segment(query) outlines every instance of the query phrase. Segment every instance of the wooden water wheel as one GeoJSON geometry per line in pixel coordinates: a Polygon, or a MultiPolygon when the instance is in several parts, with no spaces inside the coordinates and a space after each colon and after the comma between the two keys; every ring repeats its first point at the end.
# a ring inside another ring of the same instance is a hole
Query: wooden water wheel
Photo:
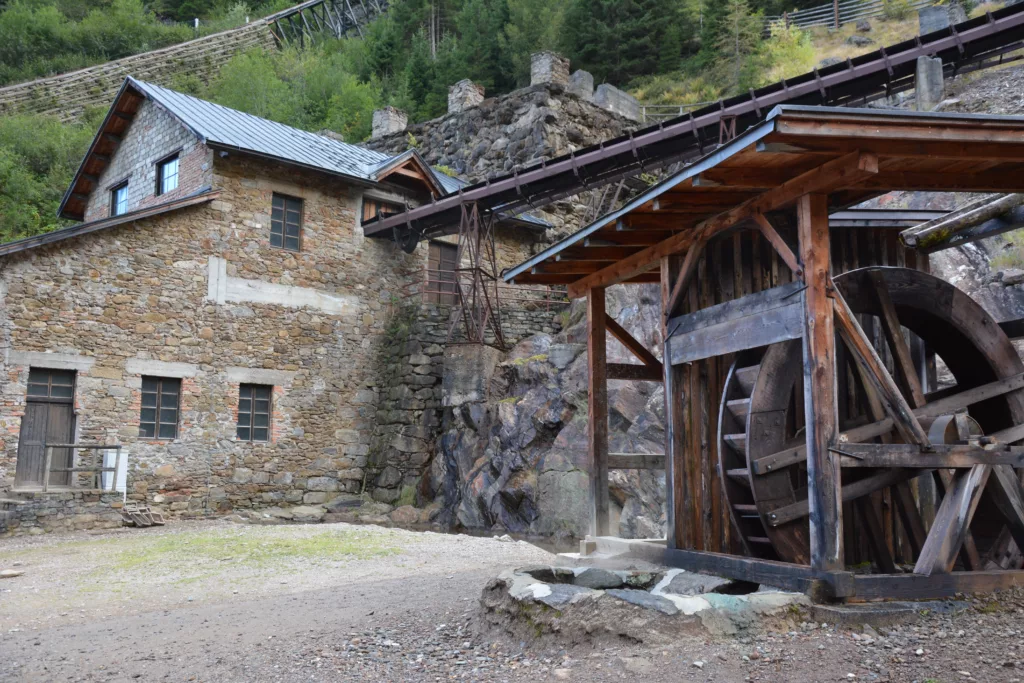
{"type": "MultiPolygon", "coordinates": [[[[999,325],[975,302],[950,284],[920,271],[872,266],[835,277],[835,286],[875,342],[899,388],[934,444],[982,444],[1018,441],[1024,418],[1024,399],[1019,384],[1024,364],[999,325]],[[919,370],[913,361],[907,331],[923,341],[945,364],[956,381],[956,386],[924,394],[919,370]]],[[[727,378],[720,409],[718,460],[734,526],[748,555],[808,565],[810,559],[803,398],[804,374],[801,341],[794,340],[739,354],[727,378]]],[[[887,574],[920,560],[929,527],[937,523],[934,513],[944,492],[955,484],[952,469],[858,467],[858,447],[863,444],[898,444],[904,441],[842,343],[837,344],[836,368],[841,397],[838,407],[841,435],[835,451],[842,456],[843,524],[847,566],[869,562],[887,574]]],[[[995,478],[1014,472],[1005,465],[988,482],[959,553],[956,566],[970,570],[1020,567],[1021,560],[1007,529],[995,478]]]]}

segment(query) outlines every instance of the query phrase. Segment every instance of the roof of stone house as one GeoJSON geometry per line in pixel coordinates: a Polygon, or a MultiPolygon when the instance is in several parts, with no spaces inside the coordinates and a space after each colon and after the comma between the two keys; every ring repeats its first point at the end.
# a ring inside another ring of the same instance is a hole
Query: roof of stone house
{"type": "Polygon", "coordinates": [[[86,223],[79,223],[49,232],[24,238],[6,243],[0,244],[0,257],[6,256],[63,240],[135,222],[139,220],[176,211],[188,207],[211,202],[219,197],[221,193],[205,187],[189,195],[156,205],[147,207],[115,216],[106,217],[86,223]]]}
{"type": "MultiPolygon", "coordinates": [[[[383,181],[388,172],[397,165],[411,161],[431,176],[425,179],[440,196],[447,196],[457,191],[467,183],[430,167],[416,150],[390,155],[252,115],[153,84],[129,77],[125,81],[62,201],[59,210],[61,216],[80,219],[84,213],[84,198],[93,190],[103,167],[102,159],[107,158],[116,150],[116,140],[125,132],[142,97],[154,101],[183,124],[205,144],[215,149],[240,151],[372,184],[383,181]],[[81,210],[68,209],[69,201],[76,202],[81,210]],[[115,145],[111,150],[100,148],[109,142],[115,145]]],[[[547,227],[547,222],[523,214],[514,220],[540,228],[547,227]]]]}

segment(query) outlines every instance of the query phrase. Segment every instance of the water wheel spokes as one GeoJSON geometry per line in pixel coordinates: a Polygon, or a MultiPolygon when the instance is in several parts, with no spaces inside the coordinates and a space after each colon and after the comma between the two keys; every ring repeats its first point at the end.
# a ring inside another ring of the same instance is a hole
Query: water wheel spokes
{"type": "MultiPolygon", "coordinates": [[[[898,387],[933,443],[967,443],[983,434],[1008,435],[1024,422],[1023,391],[980,394],[973,389],[1024,373],[1024,365],[1001,329],[976,302],[940,279],[909,269],[874,267],[847,272],[834,281],[898,387]],[[922,382],[907,337],[918,339],[945,362],[957,386],[940,392],[922,382]]],[[[800,339],[741,354],[727,378],[720,411],[719,457],[725,494],[743,547],[751,556],[808,564],[809,542],[806,459],[804,454],[803,359],[800,339]]],[[[953,501],[942,507],[943,496],[961,496],[959,480],[972,470],[848,467],[842,469],[843,524],[847,566],[872,566],[888,574],[923,562],[948,572],[956,561],[965,569],[1020,566],[1021,559],[1007,530],[998,495],[983,495],[983,484],[970,503],[978,507],[952,558],[944,557],[926,533],[953,501]]],[[[838,405],[842,443],[899,443],[903,440],[852,354],[839,342],[836,355],[838,405]]]]}

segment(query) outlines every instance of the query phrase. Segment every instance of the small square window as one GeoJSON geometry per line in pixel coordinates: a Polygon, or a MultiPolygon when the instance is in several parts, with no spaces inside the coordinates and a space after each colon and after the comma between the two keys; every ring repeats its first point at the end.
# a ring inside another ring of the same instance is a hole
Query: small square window
{"type": "Polygon", "coordinates": [[[254,442],[268,442],[270,438],[270,428],[272,395],[273,387],[268,385],[241,384],[239,391],[239,401],[236,434],[238,440],[254,442]]]}
{"type": "Polygon", "coordinates": [[[128,184],[127,181],[111,189],[110,212],[110,216],[117,216],[127,213],[128,209],[128,184]]]}
{"type": "Polygon", "coordinates": [[[271,246],[292,251],[300,251],[302,223],[303,219],[303,200],[274,193],[272,199],[271,229],[270,242],[271,246]]]}
{"type": "Polygon", "coordinates": [[[161,195],[175,190],[178,186],[179,164],[179,158],[176,153],[174,156],[163,160],[157,163],[157,171],[156,194],[161,195]]]}
{"type": "Polygon", "coordinates": [[[181,379],[143,376],[142,383],[139,437],[149,439],[173,440],[177,438],[177,434],[181,387],[181,379]]]}

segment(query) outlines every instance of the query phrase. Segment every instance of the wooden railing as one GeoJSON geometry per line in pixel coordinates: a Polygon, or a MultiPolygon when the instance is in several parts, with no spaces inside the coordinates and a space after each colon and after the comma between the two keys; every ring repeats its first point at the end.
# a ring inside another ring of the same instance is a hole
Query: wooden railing
{"type": "MultiPolygon", "coordinates": [[[[48,492],[50,475],[51,472],[68,472],[73,474],[79,472],[93,472],[93,489],[103,489],[101,474],[105,472],[112,472],[110,491],[117,491],[117,474],[120,468],[122,444],[78,444],[46,443],[45,448],[45,456],[42,487],[43,493],[48,492]],[[97,457],[102,458],[102,452],[111,449],[116,449],[115,467],[105,467],[99,464],[103,461],[94,459],[94,466],[74,467],[75,458],[74,454],[76,450],[92,450],[97,452],[97,457]],[[71,460],[72,466],[67,468],[51,468],[53,460],[53,452],[55,448],[64,448],[71,449],[72,455],[71,460]]],[[[74,476],[70,476],[70,485],[73,489],[79,480],[74,476]]]]}
{"type": "MultiPolygon", "coordinates": [[[[834,0],[834,2],[806,9],[765,17],[765,33],[770,32],[772,24],[782,23],[786,26],[796,26],[802,28],[808,28],[816,26],[827,26],[835,29],[846,23],[864,18],[881,17],[886,11],[887,0],[834,0]]],[[[906,0],[906,8],[912,11],[935,4],[934,0],[906,0]]]]}
{"type": "MultiPolygon", "coordinates": [[[[454,305],[458,303],[457,274],[453,271],[445,271],[426,269],[422,280],[410,283],[404,287],[399,298],[404,301],[418,296],[423,303],[435,303],[441,305],[454,305]]],[[[499,283],[497,287],[499,300],[503,306],[510,305],[514,308],[520,308],[528,306],[543,307],[545,311],[568,306],[570,302],[564,287],[507,285],[499,283]]]]}

